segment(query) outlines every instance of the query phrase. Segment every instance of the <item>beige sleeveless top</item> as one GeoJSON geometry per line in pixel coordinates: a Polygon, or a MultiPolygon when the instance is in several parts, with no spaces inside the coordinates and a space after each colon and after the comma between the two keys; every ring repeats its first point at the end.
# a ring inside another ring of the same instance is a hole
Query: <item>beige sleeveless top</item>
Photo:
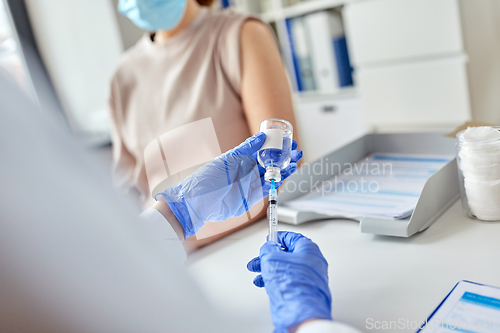
{"type": "Polygon", "coordinates": [[[153,43],[149,34],[145,35],[136,45],[124,54],[112,79],[110,95],[114,165],[114,177],[119,186],[126,189],[136,188],[140,191],[144,205],[152,203],[144,162],[144,151],[147,145],[161,135],[180,126],[211,117],[219,144],[222,152],[229,150],[243,141],[251,135],[243,110],[241,100],[240,29],[244,20],[251,18],[229,11],[222,11],[202,8],[195,20],[187,28],[160,44],[153,43]]]}

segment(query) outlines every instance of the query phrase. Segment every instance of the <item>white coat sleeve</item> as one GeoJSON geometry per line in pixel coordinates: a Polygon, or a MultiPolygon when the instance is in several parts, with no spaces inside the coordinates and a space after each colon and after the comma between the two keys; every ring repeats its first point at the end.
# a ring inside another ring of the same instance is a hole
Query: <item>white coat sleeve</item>
{"type": "Polygon", "coordinates": [[[161,253],[177,262],[184,262],[186,259],[186,253],[182,244],[174,230],[170,224],[162,214],[157,210],[153,208],[149,208],[140,214],[141,227],[146,234],[150,236],[151,241],[155,247],[161,253]]]}
{"type": "Polygon", "coordinates": [[[325,320],[319,320],[315,321],[312,321],[303,325],[296,333],[360,333],[362,332],[355,328],[348,325],[333,321],[325,320]]]}
{"type": "Polygon", "coordinates": [[[0,332],[74,332],[89,333],[112,332],[128,333],[143,332],[240,332],[240,326],[216,310],[201,293],[184,265],[175,262],[183,258],[179,242],[166,221],[153,211],[145,213],[149,218],[141,220],[136,206],[117,192],[112,185],[109,169],[72,137],[68,128],[58,117],[58,113],[48,109],[41,110],[12,82],[8,82],[0,75],[0,257],[0,332]],[[157,241],[152,240],[151,233],[155,233],[157,241]]]}

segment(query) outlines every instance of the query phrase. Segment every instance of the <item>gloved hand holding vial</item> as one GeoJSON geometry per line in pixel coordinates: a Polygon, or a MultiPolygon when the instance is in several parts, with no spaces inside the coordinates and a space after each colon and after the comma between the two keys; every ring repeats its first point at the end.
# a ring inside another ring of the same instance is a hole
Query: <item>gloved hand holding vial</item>
{"type": "Polygon", "coordinates": [[[277,218],[277,202],[276,183],[281,182],[281,170],[287,167],[291,161],[292,145],[296,144],[293,140],[293,127],[288,121],[280,119],[268,119],[261,123],[260,131],[266,133],[266,141],[260,149],[258,153],[258,161],[261,166],[266,169],[264,177],[266,182],[270,182],[269,197],[269,211],[268,215],[269,223],[269,233],[268,240],[278,243],[277,230],[278,219],[277,218]]]}
{"type": "MultiPolygon", "coordinates": [[[[161,197],[165,200],[183,228],[185,238],[192,236],[197,233],[206,222],[212,222],[223,221],[229,218],[240,216],[268,195],[272,186],[268,176],[266,181],[266,169],[257,163],[260,148],[264,146],[267,138],[264,133],[258,133],[239,145],[204,165],[177,185],[169,188],[155,195],[156,200],[161,197]]],[[[283,180],[295,172],[297,168],[296,162],[302,157],[302,151],[296,151],[297,142],[292,141],[291,146],[292,151],[288,153],[287,167],[278,170],[278,174],[273,175],[275,191],[281,185],[283,180]]]]}

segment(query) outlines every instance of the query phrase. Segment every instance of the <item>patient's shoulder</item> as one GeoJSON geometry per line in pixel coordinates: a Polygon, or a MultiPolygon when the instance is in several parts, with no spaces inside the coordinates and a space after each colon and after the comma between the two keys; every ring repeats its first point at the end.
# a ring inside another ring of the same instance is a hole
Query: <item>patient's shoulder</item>
{"type": "Polygon", "coordinates": [[[119,58],[113,75],[113,79],[122,77],[123,76],[127,76],[130,72],[139,67],[141,63],[142,63],[148,60],[147,44],[149,36],[145,35],[137,41],[137,43],[121,54],[119,58]]]}
{"type": "Polygon", "coordinates": [[[261,20],[256,17],[251,16],[233,11],[232,9],[226,9],[222,10],[213,8],[215,9],[209,9],[207,17],[203,24],[204,32],[209,34],[216,35],[220,38],[226,38],[230,37],[235,34],[239,34],[239,31],[244,23],[249,20],[261,20]]]}

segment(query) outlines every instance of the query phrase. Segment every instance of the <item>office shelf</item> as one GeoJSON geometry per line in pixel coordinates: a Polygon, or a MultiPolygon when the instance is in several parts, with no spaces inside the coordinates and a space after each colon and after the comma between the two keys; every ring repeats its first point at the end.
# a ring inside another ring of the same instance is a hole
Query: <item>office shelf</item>
{"type": "Polygon", "coordinates": [[[267,22],[272,22],[281,19],[294,17],[304,15],[313,12],[333,8],[341,6],[345,4],[349,0],[312,0],[310,1],[302,2],[296,5],[285,7],[278,11],[273,11],[261,14],[262,19],[267,22]]]}
{"type": "Polygon", "coordinates": [[[322,92],[315,91],[305,92],[294,92],[294,96],[298,102],[305,102],[318,101],[327,99],[331,100],[332,99],[357,98],[357,92],[355,87],[348,87],[346,88],[342,88],[335,92],[326,93],[322,92]]]}
{"type": "Polygon", "coordinates": [[[286,20],[330,9],[336,9],[342,17],[343,6],[360,0],[304,0],[294,5],[284,6],[284,0],[269,0],[273,6],[272,10],[259,14],[255,14],[265,6],[255,6],[260,2],[256,0],[233,0],[236,4],[235,9],[243,13],[249,14],[258,15],[265,21],[270,22],[278,38],[281,50],[282,57],[288,71],[291,84],[293,88],[293,97],[296,103],[309,103],[338,100],[357,99],[357,92],[355,87],[340,88],[334,92],[325,92],[317,91],[299,92],[298,87],[296,71],[290,42],[290,38],[286,20]]]}

